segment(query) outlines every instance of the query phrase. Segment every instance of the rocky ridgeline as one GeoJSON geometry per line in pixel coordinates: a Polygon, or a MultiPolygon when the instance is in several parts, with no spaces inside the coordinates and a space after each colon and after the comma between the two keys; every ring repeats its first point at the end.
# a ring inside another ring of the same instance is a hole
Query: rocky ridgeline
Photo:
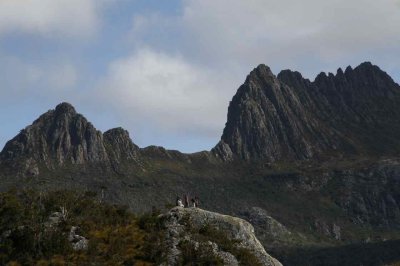
{"type": "Polygon", "coordinates": [[[29,126],[24,129],[15,137],[6,144],[1,154],[1,160],[15,165],[24,170],[25,174],[38,175],[38,164],[44,164],[50,169],[68,164],[103,163],[117,163],[127,159],[133,159],[137,157],[138,147],[131,140],[127,131],[120,128],[112,129],[103,134],[99,131],[83,116],[75,111],[74,107],[67,103],[61,103],[53,110],[51,110],[42,115],[29,126]]]}
{"type": "Polygon", "coordinates": [[[111,129],[103,133],[99,131],[82,115],[76,112],[72,105],[64,102],[56,106],[55,110],[50,110],[42,115],[7,143],[0,154],[0,162],[10,166],[24,176],[37,176],[41,167],[45,167],[50,170],[69,165],[81,165],[86,164],[97,165],[117,171],[119,165],[124,162],[130,162],[142,168],[141,158],[159,159],[185,162],[190,163],[194,160],[208,161],[213,160],[209,152],[204,151],[192,154],[184,154],[175,150],[170,150],[157,146],[150,146],[142,149],[133,143],[127,131],[120,127],[111,129]]]}
{"type": "Polygon", "coordinates": [[[389,155],[397,154],[400,150],[400,141],[397,137],[400,132],[400,88],[389,75],[370,63],[364,63],[354,69],[349,67],[343,72],[340,68],[335,75],[322,73],[317,76],[313,83],[297,72],[284,70],[276,77],[266,65],[260,65],[249,74],[245,82],[238,90],[229,105],[227,122],[221,140],[212,152],[223,160],[242,159],[246,160],[265,159],[270,161],[314,158],[326,155],[360,154],[389,155]]]}
{"type": "Polygon", "coordinates": [[[253,226],[245,220],[239,218],[208,211],[197,208],[190,208],[176,207],[159,217],[165,230],[165,240],[167,265],[177,265],[184,260],[185,252],[190,250],[190,256],[202,259],[202,256],[207,257],[209,262],[210,256],[218,259],[225,265],[238,265],[241,259],[249,265],[250,257],[254,258],[254,265],[275,266],[282,266],[280,262],[268,254],[255,235],[253,226]],[[246,251],[249,255],[245,258],[242,258],[246,251]]]}
{"type": "Polygon", "coordinates": [[[141,149],[132,142],[127,131],[121,128],[110,129],[103,134],[99,131],[68,103],[61,103],[56,108],[45,113],[6,144],[0,156],[1,161],[5,161],[29,175],[37,175],[39,171],[38,165],[45,165],[50,169],[67,164],[103,163],[114,165],[126,160],[138,161],[140,156],[190,162],[197,160],[211,161],[217,158],[227,161],[236,159],[247,160],[255,160],[259,159],[268,161],[305,159],[354,154],[397,155],[400,150],[400,141],[397,137],[400,133],[400,87],[386,73],[370,63],[364,63],[354,69],[349,67],[344,71],[339,69],[336,75],[320,73],[313,82],[302,77],[301,73],[285,70],[275,76],[267,66],[261,64],[250,73],[229,104],[227,122],[220,141],[211,152],[205,152],[189,155],[154,146],[141,149]]]}
{"type": "Polygon", "coordinates": [[[111,129],[103,133],[104,140],[104,144],[106,148],[108,156],[110,159],[118,163],[122,160],[134,160],[138,158],[139,148],[138,146],[134,144],[130,138],[128,131],[124,130],[124,128],[117,128],[111,129]]]}

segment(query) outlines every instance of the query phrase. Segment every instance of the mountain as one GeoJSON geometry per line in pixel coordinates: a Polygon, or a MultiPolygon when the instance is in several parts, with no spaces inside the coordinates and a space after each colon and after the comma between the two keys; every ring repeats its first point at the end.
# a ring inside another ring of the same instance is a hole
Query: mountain
{"type": "Polygon", "coordinates": [[[282,71],[277,76],[273,75],[269,67],[261,64],[248,75],[245,82],[238,90],[229,105],[227,122],[220,141],[213,151],[216,155],[224,160],[238,159],[249,160],[261,159],[271,161],[307,159],[330,156],[359,155],[363,154],[376,155],[394,155],[400,152],[400,141],[397,136],[400,132],[400,111],[398,107],[400,103],[400,88],[389,75],[377,67],[368,62],[360,65],[354,69],[348,67],[344,72],[339,68],[336,75],[320,73],[313,82],[303,78],[300,73],[287,70],[282,71]]]}
{"type": "Polygon", "coordinates": [[[29,126],[24,129],[15,137],[11,140],[7,142],[0,155],[1,160],[20,168],[22,167],[22,174],[35,175],[39,175],[39,166],[44,165],[49,169],[53,169],[62,166],[71,164],[80,165],[90,163],[99,163],[108,164],[136,158],[139,149],[131,140],[128,132],[120,128],[113,129],[109,130],[103,134],[99,131],[82,115],[76,112],[74,107],[68,103],[60,103],[54,110],[50,110],[42,115],[29,126]]]}
{"type": "MultiPolygon", "coordinates": [[[[339,68],[336,75],[320,73],[313,82],[302,77],[300,73],[289,70],[283,70],[276,77],[266,65],[260,65],[249,74],[229,104],[227,121],[220,141],[209,154],[203,153],[210,161],[212,156],[227,161],[235,159],[243,160],[290,161],[314,158],[320,159],[353,155],[397,155],[400,150],[400,141],[397,137],[400,133],[400,88],[387,73],[370,63],[364,63],[353,69],[349,66],[344,72],[339,68]]],[[[45,113],[6,144],[1,154],[2,161],[11,161],[23,158],[28,161],[29,168],[36,169],[36,164],[43,162],[49,168],[67,164],[101,163],[117,165],[122,160],[138,160],[142,151],[145,155],[172,157],[190,161],[190,156],[174,151],[167,151],[161,147],[151,146],[141,151],[131,140],[128,132],[120,128],[114,129],[101,133],[68,103],[61,103],[56,108],[45,113]]]]}
{"type": "MultiPolygon", "coordinates": [[[[362,251],[367,242],[378,251],[387,249],[388,245],[395,245],[391,254],[397,254],[400,236],[400,142],[398,138],[400,131],[400,87],[384,71],[369,63],[364,63],[355,68],[339,69],[335,75],[322,73],[313,81],[303,78],[300,73],[286,69],[275,76],[267,66],[261,64],[250,73],[229,104],[227,122],[220,141],[212,150],[189,154],[154,146],[141,148],[134,144],[126,130],[117,128],[101,133],[68,103],[62,103],[42,115],[6,144],[0,155],[0,191],[13,190],[53,191],[61,188],[77,193],[97,193],[98,201],[127,206],[137,214],[172,205],[177,195],[189,194],[200,198],[201,208],[240,217],[252,223],[257,237],[270,254],[286,265],[309,265],[307,261],[316,261],[314,265],[330,265],[331,256],[338,254],[345,259],[365,261],[362,251]],[[351,252],[346,252],[347,245],[352,250],[360,251],[356,260],[351,252]]],[[[393,257],[382,257],[376,261],[394,262],[393,257]]]]}

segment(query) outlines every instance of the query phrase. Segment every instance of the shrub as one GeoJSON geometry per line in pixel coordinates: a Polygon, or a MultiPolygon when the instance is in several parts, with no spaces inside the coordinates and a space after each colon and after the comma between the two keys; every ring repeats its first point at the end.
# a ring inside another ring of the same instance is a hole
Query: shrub
{"type": "Polygon", "coordinates": [[[24,265],[83,265],[92,264],[115,265],[150,265],[159,260],[162,252],[162,236],[156,213],[147,214],[139,218],[130,212],[126,206],[109,205],[100,202],[95,194],[76,191],[59,191],[44,193],[29,191],[22,191],[18,193],[11,191],[4,193],[0,193],[0,236],[5,232],[6,237],[2,237],[0,243],[0,265],[16,263],[24,265]],[[74,251],[68,240],[68,236],[71,226],[78,226],[81,230],[80,234],[89,239],[89,248],[85,251],[74,251]],[[67,218],[50,227],[46,223],[53,212],[60,211],[61,206],[69,212],[67,218]]]}

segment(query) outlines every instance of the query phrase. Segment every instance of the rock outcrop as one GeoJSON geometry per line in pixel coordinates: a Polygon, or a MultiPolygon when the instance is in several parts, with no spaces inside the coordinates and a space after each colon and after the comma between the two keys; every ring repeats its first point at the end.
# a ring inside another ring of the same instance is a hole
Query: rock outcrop
{"type": "Polygon", "coordinates": [[[287,70],[283,71],[276,77],[266,65],[260,65],[249,74],[244,84],[240,87],[230,103],[228,110],[228,118],[221,140],[213,150],[214,154],[223,160],[231,160],[235,158],[247,160],[261,159],[271,161],[304,159],[322,156],[350,154],[379,154],[392,155],[400,152],[400,142],[397,137],[400,132],[400,112],[397,107],[400,103],[400,86],[393,81],[389,75],[370,63],[364,63],[353,70],[350,66],[343,72],[340,68],[335,75],[322,73],[317,76],[314,82],[304,79],[300,73],[287,70]]]}
{"type": "Polygon", "coordinates": [[[73,249],[73,250],[78,251],[87,250],[89,245],[89,240],[82,236],[77,233],[80,229],[80,228],[76,226],[72,226],[69,233],[68,237],[68,241],[69,241],[73,249]]]}
{"type": "Polygon", "coordinates": [[[184,252],[189,247],[193,248],[193,252],[198,253],[196,257],[207,256],[211,256],[222,261],[224,265],[238,265],[243,257],[238,256],[236,252],[241,254],[248,252],[249,256],[246,260],[252,258],[256,261],[257,265],[281,265],[281,263],[269,255],[255,236],[253,226],[243,219],[204,210],[197,208],[189,208],[175,207],[165,214],[160,216],[162,224],[165,229],[165,240],[167,248],[167,265],[177,265],[185,255],[184,252]]]}
{"type": "Polygon", "coordinates": [[[142,169],[144,160],[168,160],[192,163],[192,160],[209,162],[216,159],[207,151],[190,154],[185,154],[175,150],[170,150],[157,146],[151,146],[144,148],[139,148],[131,139],[128,131],[120,127],[108,130],[103,133],[98,130],[82,115],[76,112],[72,105],[64,102],[56,106],[56,108],[43,114],[30,125],[21,130],[19,134],[7,142],[0,154],[0,165],[5,165],[17,171],[19,175],[25,176],[36,177],[40,175],[42,167],[52,170],[61,167],[71,165],[101,165],[102,169],[111,169],[118,173],[122,172],[120,165],[125,162],[132,163],[142,169]]]}
{"type": "Polygon", "coordinates": [[[190,162],[190,156],[186,154],[180,152],[176,150],[168,150],[164,148],[164,147],[151,145],[151,146],[146,147],[141,149],[140,151],[142,155],[151,158],[164,159],[182,161],[190,162]]]}
{"type": "Polygon", "coordinates": [[[400,228],[400,162],[398,159],[382,160],[375,165],[372,165],[361,170],[344,170],[331,173],[333,186],[332,195],[338,205],[348,213],[351,219],[354,224],[369,224],[376,227],[383,228],[400,228]]]}
{"type": "Polygon", "coordinates": [[[11,140],[7,142],[0,155],[0,162],[6,163],[14,168],[19,170],[19,173],[28,176],[35,176],[39,175],[41,166],[50,169],[71,164],[77,165],[86,164],[92,164],[115,165],[127,160],[136,160],[139,156],[139,147],[132,142],[127,131],[121,128],[110,129],[103,134],[99,131],[82,115],[76,112],[74,107],[68,103],[60,103],[54,110],[50,110],[42,115],[29,126],[24,129],[15,137],[11,140]]]}
{"type": "Polygon", "coordinates": [[[259,207],[252,207],[247,210],[242,212],[241,216],[252,224],[256,229],[256,234],[259,239],[264,243],[268,243],[269,246],[272,246],[277,243],[281,244],[282,243],[290,243],[292,236],[292,234],[286,227],[269,215],[267,211],[259,207]]]}
{"type": "Polygon", "coordinates": [[[44,163],[50,168],[67,163],[80,164],[87,162],[103,162],[109,160],[103,142],[103,136],[101,132],[95,129],[93,125],[87,121],[84,117],[76,112],[72,105],[67,103],[63,103],[58,105],[55,109],[47,112],[41,116],[29,126],[24,129],[15,137],[6,144],[1,154],[2,160],[24,159],[33,161],[37,163],[44,163]]]}
{"type": "Polygon", "coordinates": [[[128,131],[120,127],[118,128],[111,129],[103,133],[105,146],[108,154],[109,158],[116,162],[120,162],[122,160],[133,160],[138,158],[139,154],[139,147],[133,143],[129,135],[128,131]]]}

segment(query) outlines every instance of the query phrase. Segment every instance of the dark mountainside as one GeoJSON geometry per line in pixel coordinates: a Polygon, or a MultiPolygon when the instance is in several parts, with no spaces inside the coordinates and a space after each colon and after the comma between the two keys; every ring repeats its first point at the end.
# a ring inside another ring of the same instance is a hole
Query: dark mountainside
{"type": "MultiPolygon", "coordinates": [[[[139,148],[130,141],[128,132],[120,128],[110,129],[103,134],[98,130],[80,114],[76,113],[74,107],[67,103],[63,103],[56,106],[55,110],[50,110],[41,116],[29,126],[24,129],[14,138],[6,144],[1,154],[1,160],[8,162],[19,162],[22,160],[28,160],[31,168],[37,168],[37,163],[42,163],[51,169],[62,166],[69,163],[74,164],[102,163],[107,164],[124,160],[132,160],[136,158],[139,148]]],[[[35,174],[32,170],[30,174],[35,174]]]]}
{"type": "Polygon", "coordinates": [[[202,208],[242,217],[254,225],[257,236],[269,252],[285,265],[309,265],[360,265],[380,265],[400,261],[400,244],[396,240],[400,239],[400,147],[400,88],[389,75],[370,63],[364,63],[354,69],[338,70],[336,75],[322,73],[312,82],[302,77],[300,73],[286,70],[275,76],[267,66],[261,64],[250,73],[229,104],[227,122],[220,141],[212,150],[191,154],[186,154],[154,146],[140,148],[133,143],[125,129],[117,128],[101,133],[69,104],[65,102],[45,113],[6,144],[0,155],[1,190],[30,188],[39,191],[61,189],[94,191],[108,202],[126,205],[135,212],[142,212],[173,203],[176,196],[185,193],[200,196],[202,208]],[[367,246],[368,254],[362,252],[367,246]]]}
{"type": "Polygon", "coordinates": [[[398,137],[400,130],[400,113],[397,108],[400,101],[400,87],[383,71],[369,63],[364,63],[354,69],[348,67],[344,73],[340,68],[335,75],[322,73],[318,75],[314,82],[304,79],[300,73],[284,69],[276,78],[267,66],[261,65],[252,71],[229,105],[228,118],[221,140],[214,150],[219,157],[228,160],[232,158],[237,158],[246,160],[265,159],[269,161],[317,158],[325,156],[366,155],[396,155],[400,149],[400,141],[398,137]]]}

